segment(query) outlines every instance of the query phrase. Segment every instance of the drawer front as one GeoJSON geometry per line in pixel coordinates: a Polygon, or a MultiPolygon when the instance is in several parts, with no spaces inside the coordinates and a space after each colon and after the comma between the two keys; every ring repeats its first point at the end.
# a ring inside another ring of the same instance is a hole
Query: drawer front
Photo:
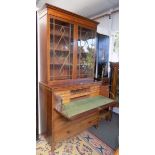
{"type": "Polygon", "coordinates": [[[102,86],[101,89],[101,95],[106,96],[104,97],[109,97],[109,86],[102,86]]]}
{"type": "Polygon", "coordinates": [[[99,112],[96,111],[87,115],[83,116],[80,117],[72,121],[70,120],[68,120],[64,117],[59,114],[55,111],[54,114],[54,131],[63,130],[63,129],[68,127],[69,126],[75,125],[76,124],[80,124],[82,122],[90,119],[93,120],[98,118],[99,112]]]}
{"type": "Polygon", "coordinates": [[[73,136],[92,126],[98,123],[99,119],[99,114],[97,114],[95,115],[79,121],[78,120],[76,121],[69,121],[71,122],[66,124],[68,125],[65,125],[61,126],[61,128],[57,130],[54,131],[54,138],[56,142],[60,141],[73,136]]]}

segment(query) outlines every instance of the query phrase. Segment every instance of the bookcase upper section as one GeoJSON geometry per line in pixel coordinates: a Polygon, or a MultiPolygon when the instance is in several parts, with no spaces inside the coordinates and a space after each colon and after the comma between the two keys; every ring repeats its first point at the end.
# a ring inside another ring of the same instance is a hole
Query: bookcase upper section
{"type": "Polygon", "coordinates": [[[81,16],[59,8],[46,4],[43,8],[38,11],[39,17],[40,47],[40,71],[41,77],[40,81],[49,84],[57,84],[77,80],[92,79],[93,81],[94,75],[95,58],[96,44],[96,34],[97,22],[91,20],[81,16]]]}

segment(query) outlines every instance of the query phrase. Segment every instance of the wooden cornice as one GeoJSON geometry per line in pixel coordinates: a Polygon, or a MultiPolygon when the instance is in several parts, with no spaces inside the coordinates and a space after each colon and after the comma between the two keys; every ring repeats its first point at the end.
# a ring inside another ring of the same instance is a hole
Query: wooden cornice
{"type": "Polygon", "coordinates": [[[38,11],[39,13],[43,11],[44,10],[49,9],[47,8],[57,11],[59,11],[65,14],[70,15],[74,17],[82,19],[93,23],[96,25],[100,24],[99,23],[95,21],[88,18],[82,16],[69,11],[63,9],[49,4],[47,3],[45,3],[42,8],[41,7],[38,11]]]}

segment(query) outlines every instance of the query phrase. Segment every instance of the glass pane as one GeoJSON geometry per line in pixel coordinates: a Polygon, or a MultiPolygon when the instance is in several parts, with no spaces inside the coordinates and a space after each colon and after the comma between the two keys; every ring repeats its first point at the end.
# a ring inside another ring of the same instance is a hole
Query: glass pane
{"type": "Polygon", "coordinates": [[[50,74],[51,80],[72,79],[72,74],[73,56],[73,26],[72,24],[57,20],[53,19],[51,19],[50,24],[51,31],[50,40],[50,74]]]}
{"type": "Polygon", "coordinates": [[[95,31],[80,27],[79,26],[78,33],[78,37],[79,35],[78,42],[78,78],[85,78],[92,77],[92,78],[94,77],[94,73],[95,57],[95,35],[96,35],[95,31]]]}

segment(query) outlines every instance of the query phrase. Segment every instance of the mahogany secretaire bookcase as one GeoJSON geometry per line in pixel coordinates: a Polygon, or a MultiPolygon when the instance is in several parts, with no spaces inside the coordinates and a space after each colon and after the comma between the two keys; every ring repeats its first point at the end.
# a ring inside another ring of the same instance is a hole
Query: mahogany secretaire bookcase
{"type": "Polygon", "coordinates": [[[100,119],[100,115],[104,108],[111,107],[116,103],[111,99],[109,99],[109,90],[108,86],[102,85],[102,82],[94,82],[94,77],[95,55],[96,48],[95,47],[97,22],[91,20],[86,18],[62,9],[46,4],[43,8],[38,11],[39,18],[40,48],[40,104],[44,106],[44,122],[46,129],[46,135],[48,140],[51,145],[52,149],[54,149],[54,144],[66,138],[73,136],[91,126],[97,124],[100,119]]]}

